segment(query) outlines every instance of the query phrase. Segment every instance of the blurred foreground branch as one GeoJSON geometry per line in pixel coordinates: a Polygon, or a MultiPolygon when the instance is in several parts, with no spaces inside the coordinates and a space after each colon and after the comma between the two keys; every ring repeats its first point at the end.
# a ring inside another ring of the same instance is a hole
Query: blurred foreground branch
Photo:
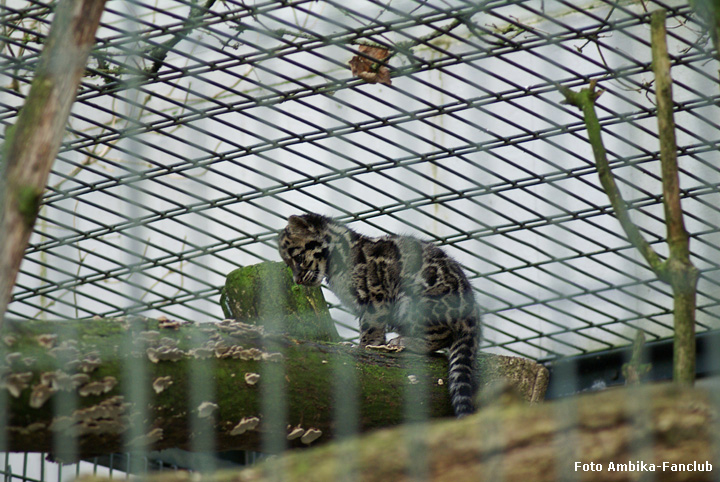
{"type": "Polygon", "coordinates": [[[692,480],[698,482],[715,480],[717,438],[715,432],[716,409],[707,392],[697,389],[663,385],[615,389],[532,406],[520,404],[492,405],[473,415],[460,420],[444,420],[390,429],[304,451],[296,451],[242,471],[229,471],[203,475],[184,472],[168,472],[145,478],[150,482],[184,482],[195,480],[246,482],[272,480],[295,481],[320,481],[357,480],[367,482],[413,479],[412,474],[422,473],[424,480],[461,481],[553,482],[559,480],[606,481],[630,481],[648,478],[659,482],[692,480]]]}

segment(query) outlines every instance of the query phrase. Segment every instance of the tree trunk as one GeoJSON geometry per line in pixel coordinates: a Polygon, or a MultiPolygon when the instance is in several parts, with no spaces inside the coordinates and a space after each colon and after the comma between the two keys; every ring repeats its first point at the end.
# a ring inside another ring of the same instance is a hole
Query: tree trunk
{"type": "Polygon", "coordinates": [[[50,171],[58,152],[72,104],[90,52],[104,7],[104,0],[64,0],[58,2],[50,33],[44,48],[28,95],[15,125],[8,131],[3,148],[2,179],[0,221],[0,322],[1,326],[19,268],[27,246],[50,171]]]}
{"type": "Polygon", "coordinates": [[[674,382],[692,385],[695,379],[696,365],[696,352],[695,329],[697,285],[699,272],[690,259],[690,237],[684,225],[679,183],[679,174],[672,93],[671,64],[668,52],[666,26],[666,13],[663,9],[652,12],[651,17],[652,66],[655,76],[655,86],[657,102],[658,136],[659,141],[663,190],[663,201],[667,231],[667,241],[669,249],[669,257],[665,264],[668,278],[673,290],[674,336],[673,377],[674,382]]]}
{"type": "MultiPolygon", "coordinates": [[[[139,448],[153,450],[173,447],[203,449],[192,441],[208,437],[214,450],[244,449],[267,450],[267,437],[282,441],[274,450],[331,440],[337,432],[335,417],[339,397],[356,404],[356,430],[361,431],[399,424],[406,420],[406,408],[417,404],[431,417],[453,416],[447,391],[447,362],[444,356],[424,357],[407,353],[389,353],[361,350],[355,346],[300,341],[285,336],[264,334],[262,327],[229,321],[196,325],[137,318],[126,320],[100,320],[55,322],[37,321],[7,322],[0,336],[3,357],[10,366],[1,367],[0,406],[6,405],[8,451],[49,451],[62,460],[139,448]],[[282,397],[262,400],[272,379],[285,386],[277,388],[282,397]],[[420,388],[422,397],[408,405],[404,395],[420,388]],[[266,416],[280,407],[281,421],[266,416]],[[77,436],[58,443],[69,431],[77,436]],[[342,373],[346,378],[336,379],[336,373],[342,373]]],[[[528,401],[542,400],[547,382],[547,370],[537,363],[521,358],[488,355],[480,356],[481,384],[506,377],[528,401]]]]}

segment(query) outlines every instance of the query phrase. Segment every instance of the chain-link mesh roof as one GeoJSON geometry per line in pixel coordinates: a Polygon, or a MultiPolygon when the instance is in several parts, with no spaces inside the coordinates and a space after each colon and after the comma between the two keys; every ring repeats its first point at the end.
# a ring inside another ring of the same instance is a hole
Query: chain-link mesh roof
{"type": "MultiPolygon", "coordinates": [[[[275,236],[290,213],[315,212],[336,216],[364,234],[411,233],[442,245],[466,267],[485,312],[486,350],[544,358],[629,344],[637,327],[653,338],[669,336],[672,324],[670,287],[658,282],[625,238],[600,187],[580,111],[562,104],[558,84],[577,89],[594,78],[605,91],[597,104],[610,161],[635,220],[656,249],[666,254],[649,37],[649,11],[667,8],[683,201],[695,264],[699,267],[698,330],[718,326],[719,181],[718,66],[699,21],[685,2],[601,1],[397,1],[393,2],[160,0],[109,2],[107,9],[16,287],[9,316],[63,318],[138,313],[204,321],[223,318],[217,299],[226,274],[237,266],[277,259],[275,236]],[[353,75],[348,62],[355,56],[368,60],[367,46],[387,49],[391,86],[353,75]]],[[[47,3],[10,1],[2,8],[2,73],[0,120],[5,128],[15,122],[52,17],[47,3]]],[[[356,324],[328,293],[337,322],[349,328],[356,324]]]]}

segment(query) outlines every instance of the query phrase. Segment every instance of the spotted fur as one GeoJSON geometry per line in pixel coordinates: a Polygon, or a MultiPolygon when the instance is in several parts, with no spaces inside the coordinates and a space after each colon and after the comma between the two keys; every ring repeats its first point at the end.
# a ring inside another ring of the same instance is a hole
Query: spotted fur
{"type": "Polygon", "coordinates": [[[363,236],[328,217],[312,214],[291,217],[279,238],[279,251],[283,260],[292,270],[295,283],[318,287],[325,278],[329,287],[343,303],[360,318],[360,346],[385,344],[386,330],[401,334],[391,344],[401,345],[413,351],[428,352],[449,347],[449,391],[455,413],[459,418],[474,411],[472,401],[476,388],[475,362],[480,328],[480,311],[469,282],[460,265],[438,247],[410,236],[393,235],[376,238],[363,236]]]}

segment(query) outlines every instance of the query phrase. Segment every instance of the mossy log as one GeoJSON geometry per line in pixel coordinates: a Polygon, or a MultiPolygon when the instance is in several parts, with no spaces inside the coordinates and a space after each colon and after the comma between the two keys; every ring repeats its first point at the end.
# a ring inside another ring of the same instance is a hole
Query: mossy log
{"type": "Polygon", "coordinates": [[[200,478],[187,473],[169,472],[146,478],[147,482],[186,482],[192,480],[211,480],[215,482],[256,482],[268,480],[299,481],[320,481],[353,480],[367,482],[418,480],[462,482],[466,481],[549,482],[560,480],[605,481],[709,481],[717,479],[717,408],[707,391],[667,385],[614,389],[564,400],[528,406],[524,404],[492,405],[471,416],[458,420],[433,421],[413,426],[380,430],[358,438],[345,440],[304,451],[296,451],[241,471],[223,471],[200,478]]]}
{"type": "MultiPolygon", "coordinates": [[[[194,440],[212,440],[211,450],[247,449],[261,451],[268,436],[282,440],[283,447],[323,442],[335,438],[336,428],[334,417],[338,394],[356,402],[356,429],[361,431],[400,424],[406,420],[404,394],[409,386],[425,386],[423,398],[417,402],[430,417],[453,416],[446,385],[446,357],[423,357],[406,353],[387,353],[362,350],[355,346],[298,340],[287,336],[265,334],[263,328],[230,320],[218,323],[189,324],[172,321],[133,318],[112,320],[7,322],[0,334],[1,359],[0,403],[7,432],[5,451],[51,451],[61,460],[133,449],[159,450],[172,447],[198,450],[194,440]],[[280,381],[283,395],[277,399],[262,396],[273,376],[280,381]],[[279,410],[281,420],[272,420],[267,414],[279,410]],[[304,436],[288,440],[291,431],[304,436]],[[336,379],[339,367],[346,378],[336,379]],[[77,439],[64,438],[66,433],[76,434],[77,439]],[[356,386],[356,394],[346,388],[356,386]]],[[[487,355],[479,357],[483,383],[506,377],[530,401],[542,400],[547,382],[547,370],[534,362],[519,358],[487,355]]]]}
{"type": "Polygon", "coordinates": [[[226,318],[253,324],[260,324],[269,332],[281,332],[297,339],[324,341],[336,341],[340,339],[320,288],[297,285],[293,281],[291,270],[283,262],[266,262],[239,268],[227,275],[225,285],[222,291],[220,303],[226,318]]]}

